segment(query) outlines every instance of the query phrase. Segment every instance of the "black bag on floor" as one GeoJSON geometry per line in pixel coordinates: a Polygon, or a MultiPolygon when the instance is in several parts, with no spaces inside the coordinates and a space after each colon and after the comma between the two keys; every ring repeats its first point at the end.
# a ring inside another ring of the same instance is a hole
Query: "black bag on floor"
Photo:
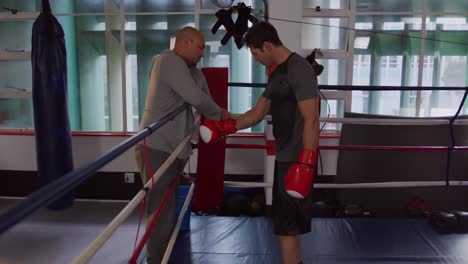
{"type": "Polygon", "coordinates": [[[468,212],[457,211],[453,211],[447,212],[439,211],[431,214],[429,218],[432,225],[437,231],[446,233],[453,232],[468,232],[468,212]]]}

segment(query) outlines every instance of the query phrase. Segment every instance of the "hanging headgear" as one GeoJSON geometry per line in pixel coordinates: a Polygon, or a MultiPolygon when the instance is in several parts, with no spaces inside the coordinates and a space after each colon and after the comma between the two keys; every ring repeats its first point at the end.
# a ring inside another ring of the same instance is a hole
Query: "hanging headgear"
{"type": "Polygon", "coordinates": [[[218,20],[212,28],[211,31],[214,35],[222,24],[227,31],[221,41],[221,44],[224,45],[228,42],[231,37],[234,37],[234,40],[238,49],[242,48],[244,44],[244,35],[248,29],[248,21],[250,21],[254,24],[258,22],[258,19],[254,17],[251,13],[251,7],[244,4],[245,3],[240,2],[236,6],[232,6],[228,9],[221,9],[215,13],[218,20]],[[235,23],[232,18],[232,13],[237,10],[238,16],[235,23]]]}

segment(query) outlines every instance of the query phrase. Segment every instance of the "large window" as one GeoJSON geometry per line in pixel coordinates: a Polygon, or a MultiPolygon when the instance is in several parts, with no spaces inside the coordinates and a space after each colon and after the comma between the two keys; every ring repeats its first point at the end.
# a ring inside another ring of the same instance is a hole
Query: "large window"
{"type": "Polygon", "coordinates": [[[421,12],[423,9],[423,0],[356,0],[356,10],[360,12],[417,12],[421,12]]]}
{"type": "MultiPolygon", "coordinates": [[[[427,49],[423,67],[423,85],[438,87],[468,87],[468,62],[467,58],[468,54],[466,46],[468,29],[467,15],[463,16],[459,15],[446,15],[436,14],[428,17],[427,21],[428,29],[427,36],[430,38],[444,40],[441,42],[428,41],[426,45],[427,49]]],[[[464,91],[438,91],[436,87],[434,91],[426,91],[421,93],[420,116],[450,116],[454,115],[460,104],[464,91]]],[[[466,2],[462,6],[460,1],[454,1],[442,9],[447,9],[451,10],[456,6],[462,11],[467,11],[466,2]]],[[[466,102],[460,114],[468,114],[466,102]]]]}
{"type": "MultiPolygon", "coordinates": [[[[219,8],[210,1],[202,0],[180,0],[146,1],[125,0],[120,7],[121,1],[93,0],[66,1],[60,0],[51,0],[52,9],[65,31],[67,53],[69,109],[72,130],[91,131],[137,131],[144,106],[150,68],[153,58],[163,51],[170,48],[170,44],[177,31],[186,26],[197,27],[206,35],[207,51],[199,67],[229,67],[229,80],[239,82],[265,82],[265,68],[253,60],[248,49],[238,49],[230,40],[226,46],[221,46],[220,41],[226,31],[222,27],[216,35],[211,34],[211,29],[217,19],[214,15],[219,8]]],[[[5,9],[0,10],[0,35],[5,36],[0,43],[0,128],[33,128],[31,67],[30,60],[32,25],[41,7],[41,0],[0,0],[0,6],[18,10],[22,14],[18,16],[5,9]]],[[[242,113],[251,108],[261,94],[262,89],[242,88],[231,87],[229,91],[229,110],[235,113],[242,113]]],[[[233,4],[243,2],[254,7],[263,7],[263,1],[237,1],[233,4]]],[[[247,131],[262,131],[261,125],[247,131]]]]}
{"type": "Polygon", "coordinates": [[[312,8],[329,9],[348,9],[350,0],[303,0],[303,4],[305,8],[312,8]]]}
{"type": "MultiPolygon", "coordinates": [[[[294,46],[302,54],[309,54],[314,48],[321,48],[322,54],[316,58],[325,67],[318,84],[327,85],[403,86],[425,86],[434,87],[433,91],[335,91],[324,93],[329,102],[330,109],[322,109],[322,116],[342,116],[344,112],[353,112],[414,117],[449,116],[455,113],[463,96],[463,91],[441,91],[437,87],[466,87],[468,83],[467,37],[468,33],[468,6],[465,0],[442,1],[436,0],[305,0],[301,2],[276,2],[270,4],[270,14],[288,19],[298,12],[285,10],[291,6],[304,9],[295,21],[283,22],[281,30],[294,31],[294,46]],[[281,12],[271,8],[283,8],[286,12],[281,12]],[[284,27],[285,23],[291,23],[291,27],[284,27]]],[[[230,82],[266,83],[265,68],[253,59],[248,49],[238,49],[230,40],[224,47],[219,43],[226,30],[221,27],[215,35],[210,31],[217,18],[213,15],[220,9],[209,0],[163,0],[159,1],[117,0],[51,0],[53,11],[65,30],[67,54],[69,112],[72,129],[87,131],[136,131],[144,107],[150,67],[153,58],[169,47],[175,33],[184,26],[193,26],[200,29],[206,36],[207,48],[199,67],[228,67],[230,82]]],[[[30,58],[32,25],[41,7],[41,0],[0,0],[0,6],[18,10],[17,15],[4,8],[0,12],[0,128],[33,128],[32,87],[30,58]]],[[[228,110],[235,113],[243,113],[255,104],[264,89],[241,87],[229,87],[228,110]]],[[[234,4],[242,2],[253,7],[258,18],[262,19],[263,0],[235,0],[234,4]]],[[[262,132],[263,128],[261,124],[246,132],[262,132]]],[[[326,129],[339,129],[339,126],[326,125],[326,129]]],[[[468,104],[461,111],[468,114],[468,104]]]]}
{"type": "Polygon", "coordinates": [[[466,0],[454,0],[446,1],[432,0],[428,0],[428,10],[431,12],[468,12],[468,4],[467,4],[466,0]]]}
{"type": "MultiPolygon", "coordinates": [[[[434,91],[353,91],[351,96],[345,96],[350,92],[343,92],[345,100],[345,111],[376,114],[415,117],[452,116],[458,108],[463,95],[463,91],[438,91],[436,87],[447,87],[468,86],[467,54],[468,6],[465,1],[452,1],[448,2],[415,0],[406,1],[398,0],[363,0],[349,1],[349,7],[346,1],[327,1],[329,5],[321,1],[304,1],[304,14],[302,30],[302,48],[308,50],[319,48],[329,51],[339,51],[334,54],[325,52],[323,58],[329,61],[336,58],[345,62],[341,66],[331,63],[325,63],[325,72],[337,75],[330,78],[328,74],[319,78],[320,84],[340,84],[340,78],[344,78],[342,84],[370,86],[425,86],[434,87],[434,91]],[[315,10],[319,5],[321,10],[315,10]]],[[[462,109],[462,114],[467,112],[468,105],[462,109]]]]}
{"type": "Polygon", "coordinates": [[[371,55],[356,55],[354,56],[353,65],[353,85],[361,85],[365,86],[370,84],[371,61],[371,55]]]}
{"type": "MultiPolygon", "coordinates": [[[[423,99],[421,103],[421,116],[449,116],[453,115],[460,105],[464,92],[462,91],[439,91],[436,90],[432,91],[423,92],[423,99]]],[[[436,83],[441,87],[446,87],[467,86],[468,79],[467,78],[467,56],[442,56],[440,59],[440,73],[434,81],[436,83]]],[[[468,114],[466,102],[462,110],[461,114],[468,114]]]]}
{"type": "Polygon", "coordinates": [[[344,28],[348,26],[348,20],[344,18],[304,18],[302,28],[302,49],[312,49],[316,48],[327,49],[337,49],[342,50],[346,47],[347,43],[347,30],[344,28]]]}
{"type": "MultiPolygon", "coordinates": [[[[32,73],[30,60],[31,52],[31,44],[30,37],[33,22],[29,20],[21,21],[0,20],[0,34],[3,38],[0,42],[0,128],[4,127],[19,128],[33,126],[32,107],[32,73]]],[[[17,8],[21,6],[19,2],[15,2],[17,8]]]]}

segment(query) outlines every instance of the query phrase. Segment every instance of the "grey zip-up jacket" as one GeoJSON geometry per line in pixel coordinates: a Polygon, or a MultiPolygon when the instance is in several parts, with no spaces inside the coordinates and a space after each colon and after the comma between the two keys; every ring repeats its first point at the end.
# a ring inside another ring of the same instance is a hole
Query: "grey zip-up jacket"
{"type": "MultiPolygon", "coordinates": [[[[178,56],[171,50],[166,50],[159,55],[153,60],[143,116],[140,125],[140,130],[142,130],[176,109],[185,103],[187,103],[203,114],[209,119],[220,120],[221,116],[221,109],[211,98],[206,81],[201,71],[197,67],[189,68],[183,59],[178,56]]],[[[191,135],[194,130],[194,118],[192,107],[188,106],[186,110],[164,125],[147,138],[146,143],[148,148],[154,149],[168,153],[172,153],[186,136],[191,135]]],[[[192,151],[190,144],[187,144],[178,157],[183,159],[191,155],[192,151]]]]}

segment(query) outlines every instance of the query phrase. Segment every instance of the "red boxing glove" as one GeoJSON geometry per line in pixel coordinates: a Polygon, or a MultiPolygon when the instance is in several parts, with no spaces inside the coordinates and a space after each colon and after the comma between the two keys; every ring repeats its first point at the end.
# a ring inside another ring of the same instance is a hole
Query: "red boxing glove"
{"type": "Polygon", "coordinates": [[[309,193],[312,187],[313,181],[315,174],[317,160],[317,156],[315,151],[307,149],[302,149],[296,162],[289,170],[287,175],[285,179],[285,188],[287,193],[292,197],[302,199],[306,197],[309,193]]]}
{"type": "Polygon", "coordinates": [[[229,134],[235,133],[237,130],[236,125],[236,121],[232,119],[229,119],[221,121],[207,120],[200,127],[200,135],[202,139],[205,143],[213,143],[225,136],[229,134]]]}

